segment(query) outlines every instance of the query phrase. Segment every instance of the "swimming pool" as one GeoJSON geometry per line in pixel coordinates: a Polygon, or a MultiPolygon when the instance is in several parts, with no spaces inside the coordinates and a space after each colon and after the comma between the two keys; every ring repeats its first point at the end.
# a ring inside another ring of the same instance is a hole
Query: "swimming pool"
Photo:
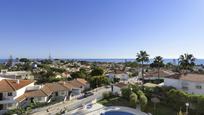
{"type": "Polygon", "coordinates": [[[103,114],[100,115],[134,115],[134,114],[126,112],[116,111],[107,111],[109,112],[106,112],[103,114]]]}

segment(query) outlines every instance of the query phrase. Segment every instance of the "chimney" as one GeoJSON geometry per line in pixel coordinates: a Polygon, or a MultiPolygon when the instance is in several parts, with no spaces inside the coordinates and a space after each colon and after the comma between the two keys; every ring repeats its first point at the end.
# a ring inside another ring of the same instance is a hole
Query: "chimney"
{"type": "Polygon", "coordinates": [[[16,82],[18,83],[16,84],[20,84],[20,80],[18,78],[16,82]]]}

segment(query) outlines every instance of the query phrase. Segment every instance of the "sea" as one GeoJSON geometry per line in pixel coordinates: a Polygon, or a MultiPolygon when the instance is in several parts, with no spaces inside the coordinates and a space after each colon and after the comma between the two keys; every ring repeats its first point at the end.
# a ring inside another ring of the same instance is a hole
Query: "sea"
{"type": "MultiPolygon", "coordinates": [[[[65,60],[75,60],[80,61],[95,62],[100,62],[115,63],[119,63],[132,62],[136,60],[134,59],[62,59],[65,60]]],[[[178,64],[178,59],[164,59],[164,63],[167,63],[178,64]]],[[[204,59],[196,59],[195,63],[198,65],[199,65],[203,64],[204,66],[204,59]]],[[[0,62],[1,64],[7,62],[7,59],[0,59],[0,62]]],[[[153,59],[149,59],[151,60],[147,63],[152,63],[153,61],[153,59]]],[[[15,63],[15,60],[14,61],[15,63]]]]}

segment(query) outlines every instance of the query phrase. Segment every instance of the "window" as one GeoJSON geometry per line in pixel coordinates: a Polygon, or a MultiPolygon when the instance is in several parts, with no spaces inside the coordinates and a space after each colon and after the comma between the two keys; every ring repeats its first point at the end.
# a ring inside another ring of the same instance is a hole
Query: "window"
{"type": "Polygon", "coordinates": [[[196,88],[197,89],[202,89],[202,86],[201,85],[197,85],[196,88]]]}
{"type": "Polygon", "coordinates": [[[14,105],[12,104],[8,104],[8,107],[12,107],[14,105]]]}
{"type": "Polygon", "coordinates": [[[181,88],[184,90],[188,90],[188,87],[184,86],[181,88]]]}
{"type": "Polygon", "coordinates": [[[62,92],[61,91],[61,95],[64,95],[66,93],[62,92]]]}
{"type": "Polygon", "coordinates": [[[37,100],[40,101],[41,101],[41,97],[38,97],[37,100]]]}
{"type": "Polygon", "coordinates": [[[8,96],[12,96],[12,92],[8,92],[8,96]]]}

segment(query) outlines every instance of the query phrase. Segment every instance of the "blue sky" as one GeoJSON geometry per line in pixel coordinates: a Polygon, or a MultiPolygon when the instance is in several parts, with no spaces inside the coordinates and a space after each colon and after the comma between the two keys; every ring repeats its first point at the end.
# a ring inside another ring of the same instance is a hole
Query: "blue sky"
{"type": "Polygon", "coordinates": [[[42,58],[47,58],[50,52],[54,58],[135,58],[136,53],[141,50],[146,50],[152,57],[160,55],[166,58],[177,58],[180,54],[187,53],[193,53],[198,58],[204,58],[204,0],[0,0],[0,38],[1,42],[0,49],[0,58],[7,58],[11,54],[15,57],[42,58]]]}

